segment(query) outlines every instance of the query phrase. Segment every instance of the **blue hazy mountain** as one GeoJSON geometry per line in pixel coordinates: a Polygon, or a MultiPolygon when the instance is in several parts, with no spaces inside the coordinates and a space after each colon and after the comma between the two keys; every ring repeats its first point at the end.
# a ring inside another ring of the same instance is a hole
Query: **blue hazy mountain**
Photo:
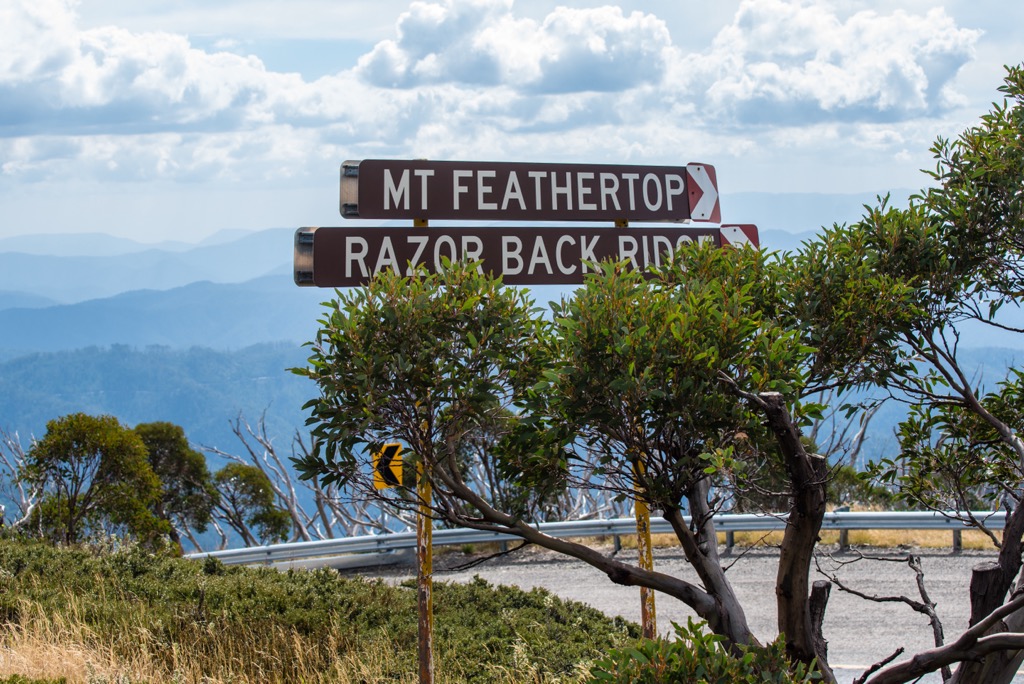
{"type": "Polygon", "coordinates": [[[289,273],[262,277],[243,283],[198,282],[167,290],[139,290],[73,304],[32,308],[13,308],[0,310],[0,352],[8,358],[19,353],[71,350],[85,347],[121,344],[136,347],[159,345],[186,349],[195,346],[224,350],[237,349],[263,342],[289,341],[298,343],[312,339],[316,332],[316,321],[322,308],[319,303],[334,293],[296,287],[289,273]]]}
{"type": "MultiPolygon", "coordinates": [[[[21,292],[63,303],[73,303],[110,296],[133,290],[166,290],[195,282],[240,283],[274,272],[286,273],[292,260],[294,227],[254,231],[222,231],[197,244],[166,242],[155,245],[97,233],[79,234],[37,234],[0,238],[0,292],[21,292]]],[[[764,248],[776,250],[793,250],[822,226],[855,221],[863,214],[864,205],[877,203],[873,194],[814,194],[724,193],[722,199],[723,219],[729,223],[753,223],[760,226],[764,248]]],[[[894,194],[898,202],[905,202],[907,191],[894,194]]],[[[12,306],[0,297],[0,309],[12,306]]]]}
{"type": "Polygon", "coordinates": [[[124,345],[30,354],[0,363],[0,429],[20,435],[23,446],[29,446],[31,436],[42,437],[47,421],[73,412],[113,415],[130,427],[142,422],[168,421],[181,425],[194,443],[239,453],[241,445],[231,432],[231,422],[241,415],[253,425],[265,414],[268,432],[286,452],[295,430],[304,424],[303,404],[317,394],[313,382],[288,372],[290,368],[304,365],[307,354],[299,344],[259,344],[234,351],[218,351],[206,348],[175,349],[168,347],[135,348],[124,345]]]}
{"type": "MultiPolygon", "coordinates": [[[[723,223],[749,223],[757,225],[764,231],[778,231],[782,233],[810,236],[822,227],[856,222],[865,214],[865,206],[877,206],[879,202],[878,195],[871,193],[843,194],[795,193],[746,193],[724,194],[721,200],[723,223]]],[[[905,207],[912,191],[900,189],[892,192],[889,201],[890,206],[905,207]]],[[[787,242],[787,235],[775,235],[780,241],[787,242]]]]}
{"type": "MultiPolygon", "coordinates": [[[[294,286],[291,275],[294,227],[251,232],[225,231],[198,244],[168,243],[154,245],[102,235],[23,236],[0,241],[0,428],[39,435],[46,421],[74,411],[112,414],[129,424],[164,419],[181,424],[194,442],[205,444],[232,442],[227,423],[242,411],[253,421],[265,410],[274,436],[285,441],[302,424],[301,405],[312,396],[310,383],[285,371],[305,361],[302,343],[315,337],[322,302],[334,292],[294,286]]],[[[778,195],[741,193],[722,196],[723,216],[727,223],[756,223],[760,228],[763,249],[793,252],[824,225],[856,221],[875,200],[873,195],[778,195]]],[[[1017,362],[1018,335],[972,330],[961,341],[964,347],[1007,347],[976,351],[980,372],[991,383],[1017,362]]],[[[898,417],[896,408],[878,415],[875,445],[882,447],[898,417]]],[[[534,292],[539,305],[570,293],[572,289],[545,285],[534,292]]]]}
{"type": "Polygon", "coordinates": [[[0,238],[0,252],[11,252],[35,255],[70,257],[105,257],[135,253],[155,249],[167,251],[186,251],[194,248],[198,245],[182,242],[146,243],[101,233],[54,233],[23,235],[0,238]]]}
{"type": "Polygon", "coordinates": [[[200,247],[212,246],[242,240],[260,231],[233,229],[226,229],[217,232],[196,243],[177,241],[164,241],[157,243],[142,242],[128,238],[99,233],[59,233],[27,234],[4,237],[0,237],[0,252],[14,252],[27,254],[69,257],[107,257],[156,250],[174,252],[185,252],[200,247]]]}
{"type": "Polygon", "coordinates": [[[58,302],[50,298],[28,292],[12,291],[0,291],[0,310],[15,308],[43,308],[57,305],[58,302]]]}
{"type": "Polygon", "coordinates": [[[174,244],[131,251],[133,242],[94,235],[74,236],[38,236],[35,253],[5,250],[5,246],[17,246],[26,240],[10,238],[0,243],[0,291],[26,292],[65,303],[73,303],[110,296],[133,290],[165,290],[201,281],[220,283],[239,283],[273,272],[281,272],[292,262],[294,229],[281,228],[230,236],[224,241],[188,246],[174,244]],[[67,240],[77,252],[70,256],[67,240]]]}

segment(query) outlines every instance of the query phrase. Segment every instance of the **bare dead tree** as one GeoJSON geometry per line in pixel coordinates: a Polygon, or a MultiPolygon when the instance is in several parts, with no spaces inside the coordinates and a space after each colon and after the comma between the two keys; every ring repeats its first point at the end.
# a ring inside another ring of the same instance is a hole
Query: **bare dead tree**
{"type": "MultiPolygon", "coordinates": [[[[956,640],[939,647],[918,653],[909,660],[887,667],[868,680],[868,684],[901,684],[917,681],[924,675],[962,662],[980,662],[988,655],[1001,652],[1014,653],[1024,648],[1024,634],[1017,632],[991,631],[1024,607],[1024,592],[1017,595],[961,634],[956,640]]],[[[992,681],[991,678],[973,681],[992,681]]]]}
{"type": "MultiPolygon", "coordinates": [[[[388,532],[415,528],[415,516],[394,515],[392,511],[379,507],[373,497],[342,491],[336,484],[324,488],[315,480],[300,480],[290,462],[290,458],[308,456],[311,449],[299,430],[294,434],[288,454],[283,454],[268,431],[264,412],[254,426],[241,413],[231,422],[231,430],[241,443],[242,453],[238,454],[215,447],[201,446],[205,452],[233,462],[257,467],[269,480],[278,505],[288,512],[293,524],[293,541],[305,541],[388,532]]],[[[222,546],[226,546],[226,534],[219,530],[222,546]]],[[[368,456],[366,468],[370,468],[368,456]]]]}
{"type": "MultiPolygon", "coordinates": [[[[288,455],[283,454],[268,431],[264,413],[253,425],[241,414],[230,423],[232,431],[242,445],[241,454],[214,447],[202,446],[203,451],[227,460],[259,468],[269,479],[279,505],[288,512],[293,522],[295,541],[376,534],[415,529],[415,507],[411,501],[408,510],[380,506],[380,496],[371,490],[361,491],[350,483],[343,487],[333,484],[323,487],[317,479],[303,480],[298,478],[290,462],[294,458],[307,458],[313,449],[300,430],[293,435],[288,455]]],[[[616,501],[616,488],[603,486],[595,474],[595,469],[583,452],[574,468],[572,485],[537,511],[538,520],[575,520],[620,517],[630,514],[630,501],[616,501]]],[[[493,468],[494,459],[475,451],[485,447],[467,437],[465,448],[473,452],[466,478],[468,485],[489,500],[504,500],[511,496],[510,485],[493,468]]],[[[365,453],[361,466],[367,473],[372,470],[372,456],[365,453]]],[[[220,530],[222,546],[227,537],[220,530]]]]}
{"type": "MultiPolygon", "coordinates": [[[[21,474],[27,456],[18,432],[10,433],[0,428],[0,496],[17,507],[17,513],[11,525],[19,528],[30,518],[38,503],[41,495],[41,486],[27,481],[21,474]]],[[[0,524],[6,524],[6,510],[0,514],[0,524]]]]}
{"type": "Polygon", "coordinates": [[[264,411],[254,428],[240,413],[231,424],[231,430],[240,441],[245,451],[245,456],[240,456],[212,447],[202,447],[208,452],[229,460],[259,468],[268,478],[278,502],[288,513],[291,518],[294,540],[311,541],[312,537],[308,530],[310,518],[305,512],[299,502],[291,469],[281,459],[266,429],[266,414],[264,411]]]}
{"type": "Polygon", "coordinates": [[[835,391],[825,392],[820,401],[828,407],[820,419],[814,421],[807,433],[807,437],[817,448],[819,453],[826,455],[832,460],[835,455],[843,454],[842,461],[857,470],[863,448],[869,437],[869,429],[872,421],[884,403],[884,399],[865,401],[855,417],[848,417],[835,391]]]}
{"type": "MultiPolygon", "coordinates": [[[[878,562],[887,562],[906,563],[910,569],[914,571],[916,584],[920,600],[912,599],[904,595],[880,596],[866,593],[849,586],[841,580],[835,571],[827,572],[821,567],[820,558],[816,558],[817,571],[826,577],[840,590],[868,601],[880,603],[902,603],[927,617],[932,629],[935,646],[940,649],[945,643],[943,627],[936,611],[936,604],[931,599],[926,589],[924,572],[920,556],[913,554],[896,558],[880,556],[869,556],[856,551],[856,555],[852,560],[840,559],[830,555],[829,560],[838,567],[866,560],[878,562]]],[[[895,654],[867,671],[864,680],[859,680],[863,684],[868,673],[872,672],[899,655],[895,654]]],[[[943,681],[947,680],[953,675],[947,664],[941,667],[943,681]]]]}

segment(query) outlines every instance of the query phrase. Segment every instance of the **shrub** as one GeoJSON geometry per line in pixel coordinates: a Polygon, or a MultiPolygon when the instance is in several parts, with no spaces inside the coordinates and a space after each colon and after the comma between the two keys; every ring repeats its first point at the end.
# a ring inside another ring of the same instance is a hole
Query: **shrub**
{"type": "Polygon", "coordinates": [[[801,663],[794,664],[787,659],[782,641],[778,640],[764,647],[739,648],[740,653],[732,653],[722,642],[722,637],[704,631],[705,623],[696,623],[690,619],[686,628],[673,623],[676,639],[640,640],[630,647],[612,650],[606,658],[595,663],[590,672],[590,684],[678,684],[682,682],[700,682],[710,684],[795,684],[820,680],[820,673],[810,671],[801,663]]]}
{"type": "MultiPolygon", "coordinates": [[[[115,664],[109,676],[127,674],[132,681],[201,681],[202,677],[244,684],[255,683],[364,681],[414,681],[416,664],[417,617],[415,588],[342,575],[329,569],[281,572],[275,569],[226,566],[222,562],[194,561],[153,553],[135,544],[104,551],[0,540],[0,624],[7,632],[0,646],[12,647],[11,634],[36,635],[38,642],[98,653],[94,660],[115,664]],[[72,643],[56,642],[71,635],[72,643]]],[[[578,681],[595,659],[638,635],[637,626],[604,616],[591,608],[562,600],[545,591],[492,586],[480,579],[466,584],[435,583],[435,664],[447,681],[473,683],[578,681]]]]}

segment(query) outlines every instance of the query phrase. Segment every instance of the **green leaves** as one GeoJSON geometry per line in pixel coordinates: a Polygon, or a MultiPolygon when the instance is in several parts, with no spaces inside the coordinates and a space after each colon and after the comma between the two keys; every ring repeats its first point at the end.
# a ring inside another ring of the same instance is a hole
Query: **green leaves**
{"type": "Polygon", "coordinates": [[[894,393],[914,404],[900,431],[901,453],[879,464],[873,472],[885,482],[899,486],[907,503],[950,510],[993,506],[1001,491],[1019,488],[1024,447],[1016,436],[1021,427],[1021,390],[1019,378],[1013,377],[994,392],[971,386],[972,369],[964,366],[958,354],[962,325],[967,321],[1000,327],[1005,304],[1020,305],[1024,281],[1024,70],[1011,66],[1001,90],[1006,98],[954,140],[939,138],[931,149],[936,159],[932,186],[914,196],[906,209],[896,210],[883,203],[847,231],[852,249],[844,264],[867,264],[878,287],[877,301],[851,310],[858,318],[842,319],[850,331],[868,333],[876,326],[882,353],[874,356],[870,370],[893,388],[894,393]],[[882,315],[892,304],[891,321],[882,315]]]}
{"type": "Polygon", "coordinates": [[[549,324],[539,317],[525,291],[502,286],[500,281],[478,272],[475,265],[450,264],[442,273],[405,278],[386,272],[364,288],[354,289],[325,304],[330,312],[311,347],[309,366],[298,371],[316,381],[321,396],[308,404],[316,447],[315,456],[294,460],[303,478],[320,477],[324,484],[350,484],[367,479],[366,445],[396,440],[403,442],[409,452],[437,467],[450,467],[449,459],[457,459],[467,435],[487,432],[494,442],[502,441],[513,428],[511,410],[540,378],[543,348],[538,342],[549,324]]]}
{"type": "Polygon", "coordinates": [[[732,454],[731,442],[736,434],[746,435],[747,457],[768,443],[762,417],[745,396],[769,391],[780,392],[798,402],[812,351],[791,318],[779,316],[787,307],[777,286],[790,266],[789,259],[748,249],[731,250],[695,245],[679,250],[672,265],[642,275],[606,262],[572,297],[556,305],[548,355],[554,366],[532,390],[530,409],[573,431],[572,443],[587,443],[600,471],[627,483],[634,480],[633,467],[641,459],[650,473],[643,480],[643,498],[669,507],[679,505],[680,498],[697,482],[726,468],[722,458],[711,464],[701,456],[708,453],[732,454]]]}
{"type": "Polygon", "coordinates": [[[158,519],[151,511],[160,500],[160,483],[148,461],[146,447],[138,435],[122,425],[113,416],[93,416],[77,412],[48,422],[46,435],[27,453],[25,477],[43,488],[43,496],[32,527],[39,526],[52,539],[66,543],[78,543],[99,532],[112,530],[129,533],[146,542],[154,542],[170,529],[167,521],[158,519]]]}
{"type": "Polygon", "coordinates": [[[642,495],[673,506],[695,482],[733,468],[736,459],[756,457],[759,450],[774,447],[751,397],[767,391],[785,394],[797,417],[814,416],[815,408],[799,409],[817,353],[799,309],[794,273],[806,274],[790,256],[694,244],[678,251],[672,264],[643,275],[605,262],[571,298],[553,306],[552,319],[543,317],[523,293],[456,263],[440,274],[405,279],[390,272],[325,304],[329,312],[311,348],[308,366],[298,371],[316,381],[321,396],[309,404],[315,454],[294,460],[303,478],[319,477],[324,484],[350,485],[367,479],[367,445],[394,440],[435,466],[462,452],[467,439],[486,438],[488,444],[474,450],[474,458],[489,458],[506,482],[546,498],[563,485],[573,465],[590,468],[632,497],[633,466],[642,458],[650,470],[642,495]],[[734,452],[736,435],[743,435],[743,449],[734,452]],[[729,455],[707,461],[703,454],[729,455]]]}
{"type": "Polygon", "coordinates": [[[640,640],[635,645],[613,650],[607,657],[595,663],[590,672],[590,683],[605,682],[625,684],[674,684],[680,682],[701,682],[721,684],[794,684],[798,682],[820,681],[820,674],[806,665],[789,663],[781,637],[769,646],[744,647],[731,652],[720,636],[707,633],[704,623],[695,623],[691,617],[685,627],[674,623],[675,639],[640,640]]]}
{"type": "Polygon", "coordinates": [[[214,475],[214,483],[219,494],[216,506],[220,518],[241,535],[248,545],[285,541],[292,525],[289,514],[275,505],[275,496],[268,476],[256,466],[232,462],[226,465],[214,475]],[[251,534],[254,530],[258,539],[251,534]]]}

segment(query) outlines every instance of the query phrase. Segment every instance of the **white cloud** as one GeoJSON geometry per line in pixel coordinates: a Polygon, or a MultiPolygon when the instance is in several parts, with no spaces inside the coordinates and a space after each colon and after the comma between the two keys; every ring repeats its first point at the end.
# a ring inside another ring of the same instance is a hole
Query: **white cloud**
{"type": "Polygon", "coordinates": [[[529,17],[518,14],[511,0],[434,0],[413,2],[397,21],[392,39],[380,41],[353,68],[312,81],[268,70],[258,57],[197,49],[185,35],[105,26],[82,27],[72,0],[8,0],[0,5],[0,178],[33,181],[69,175],[115,180],[245,181],[300,177],[309,172],[310,161],[380,156],[672,162],[742,157],[770,164],[773,157],[841,148],[895,155],[919,142],[908,131],[921,117],[939,115],[959,101],[952,78],[973,53],[979,32],[963,29],[943,10],[874,12],[822,0],[746,0],[709,47],[688,54],[674,42],[665,21],[651,13],[613,7],[556,7],[529,17]]]}
{"type": "Polygon", "coordinates": [[[383,41],[359,61],[359,71],[369,82],[381,87],[407,87],[423,84],[457,82],[493,85],[498,81],[497,65],[490,54],[475,44],[474,37],[484,27],[511,9],[511,1],[465,0],[444,0],[444,3],[414,1],[408,11],[401,14],[396,25],[397,39],[383,41]]]}
{"type": "Polygon", "coordinates": [[[536,53],[539,57],[541,76],[534,87],[543,92],[569,92],[582,89],[614,92],[628,90],[643,84],[660,82],[665,72],[665,52],[671,45],[671,38],[664,23],[652,15],[634,12],[625,17],[618,7],[603,7],[590,10],[576,10],[558,8],[546,18],[540,32],[548,38],[548,46],[540,45],[536,53]]]}
{"type": "Polygon", "coordinates": [[[53,75],[74,59],[75,21],[70,0],[37,0],[33,2],[5,2],[0,7],[0,85],[24,83],[42,76],[53,75]]]}
{"type": "Polygon", "coordinates": [[[665,24],[654,16],[637,11],[625,16],[620,8],[609,6],[585,9],[556,8],[541,22],[514,16],[511,1],[496,2],[484,0],[442,0],[438,2],[415,2],[397,21],[397,39],[382,41],[359,62],[358,71],[367,81],[383,88],[406,88],[439,83],[459,83],[479,86],[510,85],[528,92],[559,93],[590,91],[618,91],[660,80],[665,67],[663,52],[672,42],[665,24]]]}
{"type": "Polygon", "coordinates": [[[721,30],[707,53],[682,57],[677,70],[692,95],[702,91],[713,110],[741,122],[769,123],[782,120],[797,124],[815,120],[897,120],[937,114],[959,103],[958,95],[948,86],[960,68],[972,58],[979,31],[961,28],[939,7],[919,15],[898,9],[884,14],[865,9],[844,17],[834,12],[834,3],[817,0],[743,0],[732,23],[721,30]]]}
{"type": "Polygon", "coordinates": [[[252,118],[262,120],[261,107],[272,90],[299,84],[298,77],[267,73],[258,59],[223,53],[207,53],[191,48],[185,37],[164,33],[135,34],[112,26],[83,31],[75,30],[72,6],[68,1],[13,2],[13,24],[3,23],[0,36],[0,78],[0,93],[9,105],[0,104],[0,109],[16,108],[19,116],[3,119],[15,122],[17,133],[55,132],[82,133],[147,132],[194,126],[201,122],[216,128],[235,127],[252,118]],[[33,58],[39,45],[44,46],[40,56],[33,58]]]}
{"type": "Polygon", "coordinates": [[[408,7],[409,0],[289,0],[285,3],[275,0],[177,0],[86,0],[76,7],[83,27],[88,28],[114,24],[140,34],[158,30],[193,36],[217,36],[225,38],[351,40],[374,42],[392,33],[394,26],[394,18],[408,7]]]}

